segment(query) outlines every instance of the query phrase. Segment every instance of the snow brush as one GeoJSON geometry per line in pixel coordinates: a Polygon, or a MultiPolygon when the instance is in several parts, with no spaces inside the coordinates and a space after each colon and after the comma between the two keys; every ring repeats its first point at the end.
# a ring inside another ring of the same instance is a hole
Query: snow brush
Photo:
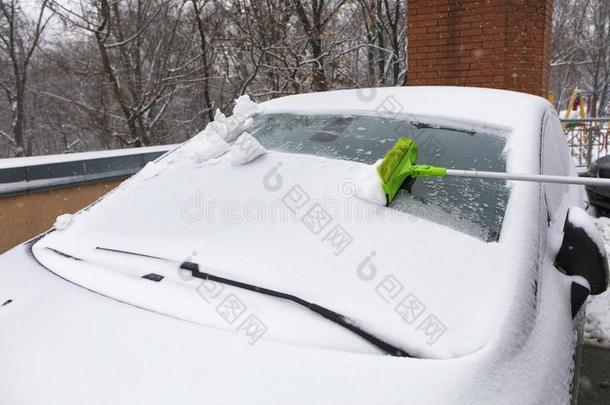
{"type": "Polygon", "coordinates": [[[408,137],[400,137],[395,144],[386,154],[381,163],[377,168],[377,172],[381,180],[383,190],[386,195],[386,204],[389,205],[394,199],[400,188],[405,184],[409,190],[416,177],[440,177],[449,176],[508,180],[583,185],[610,187],[610,179],[551,175],[519,174],[471,170],[459,170],[427,165],[416,165],[418,150],[416,142],[408,137]]]}

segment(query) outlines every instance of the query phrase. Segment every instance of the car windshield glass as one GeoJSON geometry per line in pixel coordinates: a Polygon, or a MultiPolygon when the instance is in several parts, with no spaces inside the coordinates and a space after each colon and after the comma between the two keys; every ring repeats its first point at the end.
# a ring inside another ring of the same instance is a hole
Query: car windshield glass
{"type": "MultiPolygon", "coordinates": [[[[382,158],[400,136],[408,136],[417,142],[419,149],[418,163],[444,166],[449,168],[497,171],[505,171],[505,160],[502,153],[506,140],[501,136],[483,132],[467,131],[398,119],[351,115],[304,115],[281,113],[258,115],[247,128],[266,148],[277,151],[313,155],[371,164],[382,158]]],[[[508,197],[508,190],[504,181],[453,177],[438,178],[418,178],[410,193],[402,189],[390,207],[448,226],[486,241],[496,241],[499,235],[508,197]]]]}

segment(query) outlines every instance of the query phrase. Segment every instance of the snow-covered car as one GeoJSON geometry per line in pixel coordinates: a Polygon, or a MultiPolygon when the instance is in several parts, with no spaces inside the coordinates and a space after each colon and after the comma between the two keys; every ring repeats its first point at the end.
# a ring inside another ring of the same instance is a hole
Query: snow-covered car
{"type": "Polygon", "coordinates": [[[458,178],[419,178],[387,207],[371,197],[371,170],[402,135],[417,141],[420,163],[463,169],[576,176],[555,110],[543,98],[500,90],[442,87],[404,87],[337,91],[284,97],[256,105],[244,96],[237,100],[232,117],[220,114],[204,131],[144,168],[93,205],[73,215],[61,216],[51,231],[0,256],[0,403],[5,404],[241,404],[245,403],[278,404],[567,404],[575,397],[583,303],[589,293],[598,294],[607,288],[606,253],[586,212],[587,199],[583,186],[458,178]]]}

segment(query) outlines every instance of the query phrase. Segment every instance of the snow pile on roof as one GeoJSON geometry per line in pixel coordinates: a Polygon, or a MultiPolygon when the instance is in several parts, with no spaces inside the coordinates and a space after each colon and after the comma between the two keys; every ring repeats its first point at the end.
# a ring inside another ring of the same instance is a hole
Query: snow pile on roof
{"type": "Polygon", "coordinates": [[[202,136],[198,136],[189,144],[189,148],[192,152],[195,159],[198,163],[204,162],[222,155],[230,149],[230,145],[216,132],[209,132],[202,136]]]}
{"type": "Polygon", "coordinates": [[[259,107],[257,103],[253,102],[248,95],[243,95],[236,99],[234,108],[233,112],[233,116],[245,122],[248,119],[255,115],[259,111],[259,107]]]}
{"type": "MultiPolygon", "coordinates": [[[[258,112],[259,108],[258,104],[253,102],[246,94],[236,99],[233,115],[227,117],[217,108],[214,121],[210,122],[204,129],[166,158],[161,158],[156,161],[148,163],[145,167],[132,178],[125,182],[119,189],[125,189],[158,176],[170,165],[179,161],[190,160],[200,164],[219,157],[225,154],[231,150],[230,142],[234,141],[244,130],[252,116],[258,112]]],[[[257,146],[248,142],[248,152],[255,155],[249,156],[251,160],[263,154],[264,150],[261,145],[257,146]]],[[[235,161],[246,158],[242,156],[235,161]]]]}
{"type": "Polygon", "coordinates": [[[214,121],[209,124],[203,132],[214,132],[223,138],[226,142],[231,142],[241,134],[248,121],[258,110],[258,105],[251,100],[248,95],[243,95],[235,100],[235,105],[232,116],[226,117],[218,108],[216,111],[214,121]]]}
{"type": "MultiPolygon", "coordinates": [[[[595,296],[591,296],[588,301],[586,309],[586,315],[585,338],[590,341],[597,343],[606,344],[610,345],[610,292],[607,291],[602,294],[595,296]]],[[[610,249],[610,218],[604,217],[596,218],[595,224],[599,230],[605,245],[606,250],[610,249]]]]}
{"type": "Polygon", "coordinates": [[[252,161],[267,152],[265,148],[258,142],[259,141],[247,132],[244,132],[235,142],[231,151],[231,165],[241,165],[252,161]]]}
{"type": "Polygon", "coordinates": [[[220,156],[229,151],[230,147],[229,143],[235,140],[244,130],[252,116],[258,111],[258,105],[252,101],[247,95],[243,95],[235,100],[235,105],[232,116],[228,117],[217,108],[214,120],[207,125],[205,129],[195,136],[191,141],[184,145],[180,154],[181,157],[185,153],[194,157],[196,161],[200,163],[220,156]]]}
{"type": "Polygon", "coordinates": [[[208,124],[203,134],[211,132],[217,134],[225,140],[225,141],[230,142],[238,136],[242,126],[242,123],[240,122],[232,116],[228,117],[218,109],[217,109],[214,117],[214,121],[208,124]]]}

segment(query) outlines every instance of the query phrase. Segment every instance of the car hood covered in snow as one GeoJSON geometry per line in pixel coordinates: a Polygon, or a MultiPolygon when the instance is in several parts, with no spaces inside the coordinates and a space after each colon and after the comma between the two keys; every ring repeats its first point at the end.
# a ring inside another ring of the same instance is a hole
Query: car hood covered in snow
{"type": "MultiPolygon", "coordinates": [[[[200,295],[199,283],[182,280],[175,263],[103,251],[99,247],[137,252],[182,261],[188,257],[212,274],[292,294],[348,316],[365,329],[420,357],[457,357],[483,348],[493,327],[497,326],[500,309],[496,307],[510,264],[498,243],[487,243],[438,224],[357,199],[349,194],[353,181],[364,168],[362,164],[308,156],[270,152],[245,166],[231,166],[228,155],[193,167],[191,163],[176,163],[154,178],[129,185],[74,218],[68,228],[51,233],[35,245],[34,252],[39,261],[54,272],[81,285],[129,303],[220,328],[233,328],[200,295]],[[157,284],[140,277],[155,272],[168,278],[157,284]],[[60,255],[57,251],[81,259],[76,260],[60,255]]],[[[358,351],[370,351],[346,331],[293,303],[227,286],[268,328],[265,338],[306,345],[358,351]]]]}
{"type": "MultiPolygon", "coordinates": [[[[552,266],[552,252],[547,254],[539,234],[540,186],[532,184],[513,184],[500,242],[488,243],[439,224],[354,198],[354,182],[367,168],[364,164],[270,151],[245,165],[234,165],[226,144],[200,135],[134,176],[89,208],[57,222],[55,229],[32,245],[33,258],[26,257],[23,245],[0,258],[0,299],[19,291],[14,302],[0,309],[3,330],[18,331],[2,337],[0,349],[10,347],[0,381],[17,381],[12,387],[1,387],[10,399],[23,399],[23,392],[31,392],[32,403],[52,391],[59,402],[115,402],[114,390],[130,398],[160,404],[168,401],[224,403],[360,403],[400,403],[416,397],[419,404],[540,402],[563,403],[569,396],[570,369],[573,344],[569,303],[569,283],[552,266]],[[199,263],[204,272],[292,294],[345,315],[362,328],[423,360],[386,356],[354,334],[290,302],[228,286],[215,285],[192,278],[177,268],[185,260],[199,263]],[[168,261],[104,250],[99,247],[162,257],[168,261]],[[38,390],[30,391],[25,386],[34,379],[38,390]],[[55,389],[75,385],[82,390],[55,389]],[[533,381],[540,382],[530,389],[522,389],[533,381]]],[[[374,101],[352,92],[316,96],[306,106],[300,97],[263,104],[261,111],[298,111],[335,106],[344,112],[371,110],[388,95],[398,94],[401,105],[413,112],[508,129],[508,171],[536,172],[538,135],[547,104],[538,98],[502,91],[443,89],[387,89],[377,91],[374,101]]],[[[224,136],[232,131],[229,118],[217,116],[215,131],[224,136]]],[[[238,104],[243,124],[250,115],[238,104]]]]}

